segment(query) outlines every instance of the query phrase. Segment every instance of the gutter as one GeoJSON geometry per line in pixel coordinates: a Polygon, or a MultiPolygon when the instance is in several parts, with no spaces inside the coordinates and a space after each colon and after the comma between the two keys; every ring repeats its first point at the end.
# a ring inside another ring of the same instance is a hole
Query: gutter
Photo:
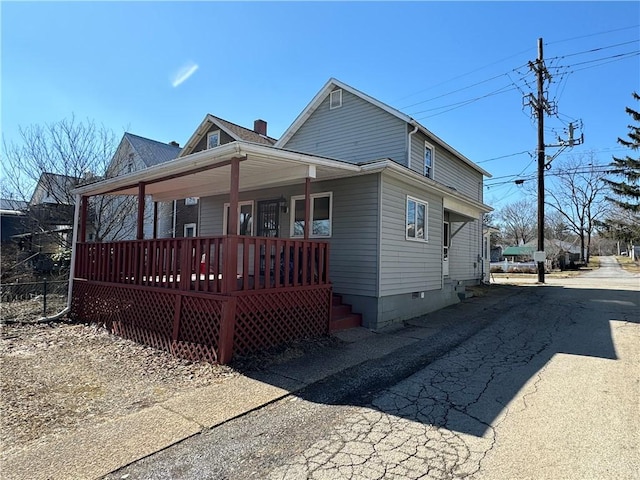
{"type": "Polygon", "coordinates": [[[417,132],[419,128],[417,124],[415,124],[414,127],[413,131],[411,131],[408,135],[408,151],[407,166],[409,169],[411,164],[411,160],[412,146],[411,148],[412,142],[412,135],[413,135],[417,132]]]}
{"type": "Polygon", "coordinates": [[[172,175],[186,172],[190,169],[212,166],[235,156],[246,156],[250,154],[270,158],[293,161],[309,165],[333,167],[348,171],[359,172],[361,168],[357,165],[323,158],[312,155],[288,151],[273,147],[253,143],[236,141],[189,155],[181,158],[152,167],[97,183],[87,185],[74,189],[72,193],[83,195],[98,195],[108,192],[121,191],[131,188],[137,188],[137,183],[159,180],[172,175]]]}
{"type": "Polygon", "coordinates": [[[74,220],[73,227],[72,248],[72,252],[70,264],[69,279],[67,298],[67,305],[63,310],[51,316],[46,317],[42,317],[36,320],[37,323],[44,323],[57,320],[69,313],[71,311],[71,307],[73,288],[75,273],[76,255],[77,249],[78,233],[79,221],[81,198],[81,194],[75,194],[74,220]]]}
{"type": "Polygon", "coordinates": [[[493,211],[493,208],[485,204],[464,196],[456,191],[450,189],[445,186],[425,177],[421,176],[415,172],[404,167],[391,160],[383,160],[378,162],[361,165],[362,173],[370,173],[379,172],[388,169],[413,181],[424,185],[425,183],[432,189],[445,197],[454,198],[466,203],[474,208],[487,213],[493,211]]]}

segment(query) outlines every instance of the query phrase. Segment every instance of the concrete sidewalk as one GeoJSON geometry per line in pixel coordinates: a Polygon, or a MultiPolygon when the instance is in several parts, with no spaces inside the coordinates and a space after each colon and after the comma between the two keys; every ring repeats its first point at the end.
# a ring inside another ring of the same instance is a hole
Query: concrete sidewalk
{"type": "MultiPolygon", "coordinates": [[[[492,307],[527,289],[501,285],[482,290],[483,296],[476,296],[448,308],[404,322],[403,326],[381,332],[373,332],[363,328],[352,329],[334,334],[343,342],[324,351],[316,351],[258,371],[253,371],[178,395],[144,410],[84,429],[77,429],[62,438],[45,439],[22,450],[3,456],[1,466],[3,479],[88,479],[99,478],[122,467],[188,438],[290,395],[300,394],[314,387],[321,390],[331,379],[375,370],[372,366],[388,363],[390,358],[419,350],[421,357],[407,362],[427,362],[470,337],[490,321],[492,307]],[[478,321],[482,317],[485,323],[478,321]]],[[[387,375],[403,375],[405,370],[385,370],[387,375]]]]}

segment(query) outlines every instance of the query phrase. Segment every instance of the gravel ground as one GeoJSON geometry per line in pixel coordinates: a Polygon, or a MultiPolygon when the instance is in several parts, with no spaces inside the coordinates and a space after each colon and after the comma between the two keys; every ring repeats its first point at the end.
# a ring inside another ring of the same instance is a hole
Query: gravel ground
{"type": "Polygon", "coordinates": [[[46,436],[64,434],[75,428],[121,416],[166,400],[176,393],[221,381],[239,373],[229,367],[204,363],[194,363],[174,358],[167,353],[143,346],[108,333],[105,329],[87,325],[62,323],[44,324],[4,323],[0,325],[0,376],[1,380],[0,401],[0,449],[4,451],[20,447],[46,436]]]}

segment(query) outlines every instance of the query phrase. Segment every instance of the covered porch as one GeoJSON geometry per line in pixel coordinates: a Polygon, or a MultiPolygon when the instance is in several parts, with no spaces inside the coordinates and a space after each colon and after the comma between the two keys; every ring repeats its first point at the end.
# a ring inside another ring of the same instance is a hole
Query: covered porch
{"type": "Polygon", "coordinates": [[[72,264],[71,317],[77,320],[103,324],[116,334],[188,359],[227,363],[236,355],[244,355],[302,338],[327,334],[330,328],[332,295],[329,267],[329,241],[311,238],[311,185],[312,181],[358,174],[358,166],[323,158],[289,152],[245,142],[233,142],[137,172],[81,187],[76,190],[76,208],[72,264]],[[224,235],[156,239],[158,208],[154,208],[154,238],[143,238],[145,196],[151,195],[154,203],[188,197],[228,194],[228,227],[224,235]],[[275,188],[302,183],[304,187],[304,220],[300,224],[302,235],[293,238],[239,235],[239,192],[262,188],[275,188]],[[87,243],[87,215],[90,197],[96,195],[136,195],[138,199],[137,240],[87,243]]]}

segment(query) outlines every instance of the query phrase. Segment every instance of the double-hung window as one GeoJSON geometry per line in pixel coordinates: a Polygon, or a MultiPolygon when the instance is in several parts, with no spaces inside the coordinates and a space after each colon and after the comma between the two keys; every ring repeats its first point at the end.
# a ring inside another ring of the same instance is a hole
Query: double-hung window
{"type": "Polygon", "coordinates": [[[433,178],[433,170],[434,164],[435,150],[433,146],[425,141],[424,164],[424,175],[429,178],[433,178]]]}
{"type": "MultiPolygon", "coordinates": [[[[239,202],[238,207],[238,234],[250,236],[253,235],[253,201],[246,201],[244,202],[239,202]]],[[[229,225],[228,223],[230,206],[229,203],[225,203],[224,207],[223,224],[223,230],[225,234],[229,234],[229,225]]]]}
{"type": "MultiPolygon", "coordinates": [[[[311,223],[310,236],[315,237],[330,237],[332,225],[332,192],[312,194],[310,197],[311,202],[310,215],[311,223]]],[[[291,228],[291,237],[303,237],[305,224],[305,196],[296,196],[291,199],[292,203],[291,228]]]]}
{"type": "Polygon", "coordinates": [[[406,209],[406,239],[409,240],[428,241],[428,234],[427,229],[428,221],[427,217],[428,213],[428,203],[409,196],[407,196],[406,209]]]}

